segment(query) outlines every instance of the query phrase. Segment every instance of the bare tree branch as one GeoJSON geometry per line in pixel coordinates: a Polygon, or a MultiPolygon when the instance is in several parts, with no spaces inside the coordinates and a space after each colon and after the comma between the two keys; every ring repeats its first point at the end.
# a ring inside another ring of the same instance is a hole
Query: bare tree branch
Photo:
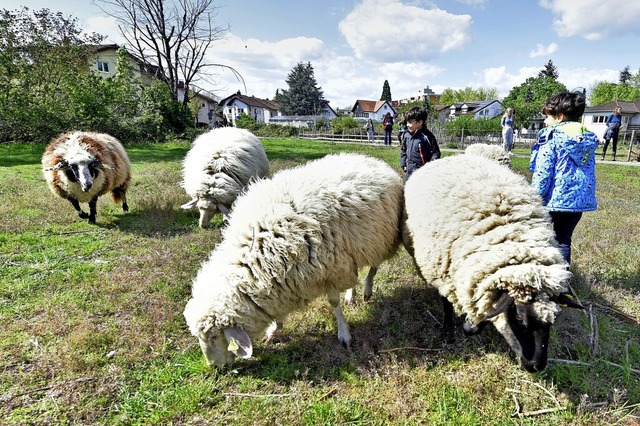
{"type": "Polygon", "coordinates": [[[184,89],[183,107],[186,111],[195,81],[207,81],[207,70],[213,67],[228,69],[244,84],[244,80],[237,70],[224,64],[208,62],[207,53],[213,43],[224,38],[229,30],[229,26],[224,27],[214,24],[218,9],[215,0],[174,0],[170,2],[159,0],[94,0],[103,12],[117,19],[119,24],[118,28],[135,56],[154,67],[155,76],[168,84],[175,99],[179,100],[179,89],[184,89]]]}

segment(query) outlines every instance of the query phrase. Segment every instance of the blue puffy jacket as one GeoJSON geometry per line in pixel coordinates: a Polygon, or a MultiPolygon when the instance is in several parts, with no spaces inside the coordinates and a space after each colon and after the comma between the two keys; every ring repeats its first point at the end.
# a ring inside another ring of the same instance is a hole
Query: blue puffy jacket
{"type": "Polygon", "coordinates": [[[533,172],[532,185],[543,198],[543,203],[549,211],[570,212],[580,212],[597,210],[595,167],[595,151],[599,143],[597,136],[579,123],[575,122],[562,122],[540,132],[538,140],[532,149],[530,165],[530,171],[533,172]]]}

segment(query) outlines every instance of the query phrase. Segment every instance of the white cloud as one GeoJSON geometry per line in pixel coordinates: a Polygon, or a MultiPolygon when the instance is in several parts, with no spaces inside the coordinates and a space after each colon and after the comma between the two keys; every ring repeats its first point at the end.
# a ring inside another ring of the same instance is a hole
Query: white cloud
{"type": "Polygon", "coordinates": [[[110,43],[125,44],[126,40],[120,35],[116,19],[113,17],[105,17],[93,16],[87,19],[85,31],[89,33],[94,32],[106,36],[105,42],[110,43]]]}
{"type": "Polygon", "coordinates": [[[598,0],[539,0],[540,6],[550,10],[556,17],[553,22],[554,31],[560,36],[565,37],[579,36],[589,40],[598,40],[608,36],[629,33],[640,34],[637,23],[640,19],[640,1],[631,1],[621,4],[598,0]]]}
{"type": "Polygon", "coordinates": [[[339,29],[349,45],[354,51],[357,58],[381,62],[390,62],[420,60],[425,61],[450,50],[460,48],[471,40],[470,30],[471,22],[471,15],[455,15],[440,9],[426,9],[416,6],[403,4],[398,0],[364,0],[351,11],[339,24],[339,29]],[[407,43],[408,36],[412,42],[407,43]]]}
{"type": "Polygon", "coordinates": [[[517,74],[512,74],[507,71],[505,66],[499,66],[501,67],[488,68],[482,71],[481,82],[483,87],[495,87],[497,90],[500,97],[506,97],[512,88],[521,84],[528,78],[537,75],[539,68],[531,67],[524,67],[519,69],[517,74]]]}
{"type": "Polygon", "coordinates": [[[541,45],[543,44],[538,43],[532,51],[530,52],[529,57],[532,58],[544,56],[548,56],[558,51],[559,46],[555,43],[551,43],[547,46],[541,45]]]}

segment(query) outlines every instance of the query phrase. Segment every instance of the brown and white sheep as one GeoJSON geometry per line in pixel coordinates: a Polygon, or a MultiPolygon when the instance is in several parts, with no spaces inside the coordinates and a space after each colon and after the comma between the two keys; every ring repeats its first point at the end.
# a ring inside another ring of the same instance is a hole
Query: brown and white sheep
{"type": "Polygon", "coordinates": [[[69,201],[77,211],[80,218],[88,218],[90,223],[96,223],[96,209],[98,197],[110,191],[114,202],[121,203],[124,211],[128,211],[126,195],[131,179],[131,169],[128,157],[121,143],[115,138],[109,135],[100,133],[76,131],[65,133],[52,140],[46,148],[42,158],[43,173],[50,189],[54,194],[69,201]],[[89,206],[89,215],[80,208],[80,202],[87,202],[89,206]]]}

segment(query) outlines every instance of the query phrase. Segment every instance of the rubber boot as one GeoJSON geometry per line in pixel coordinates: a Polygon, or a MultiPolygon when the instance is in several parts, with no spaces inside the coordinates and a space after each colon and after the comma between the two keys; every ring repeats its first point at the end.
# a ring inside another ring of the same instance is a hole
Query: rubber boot
{"type": "Polygon", "coordinates": [[[614,150],[612,153],[612,161],[616,161],[616,153],[614,150]]]}
{"type": "Polygon", "coordinates": [[[606,149],[603,149],[601,160],[605,160],[606,149]]]}

